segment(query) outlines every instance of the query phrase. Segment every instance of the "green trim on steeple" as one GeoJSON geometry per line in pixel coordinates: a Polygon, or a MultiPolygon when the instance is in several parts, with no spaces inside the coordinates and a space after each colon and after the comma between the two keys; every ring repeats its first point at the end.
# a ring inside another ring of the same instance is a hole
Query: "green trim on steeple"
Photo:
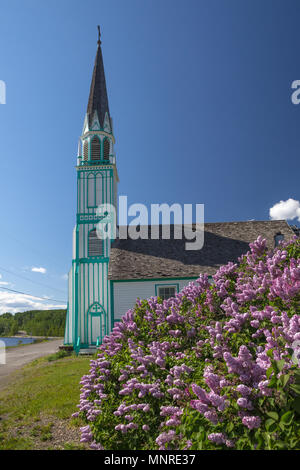
{"type": "MultiPolygon", "coordinates": [[[[99,42],[96,57],[89,96],[89,100],[84,123],[84,129],[81,137],[82,145],[79,149],[77,157],[77,202],[76,225],[74,236],[74,246],[70,284],[71,291],[68,314],[73,317],[66,326],[72,325],[72,331],[66,331],[66,336],[76,349],[78,340],[80,341],[79,347],[88,347],[91,335],[90,329],[92,316],[90,312],[93,305],[99,304],[104,313],[101,319],[104,330],[103,334],[108,334],[111,320],[111,306],[110,285],[108,278],[109,249],[111,241],[102,240],[103,256],[89,256],[88,250],[89,234],[104,217],[96,215],[97,205],[114,202],[114,190],[118,180],[113,145],[115,141],[112,132],[112,122],[110,118],[101,47],[99,42]],[[91,139],[96,136],[99,140],[100,144],[99,160],[91,160],[91,139]],[[109,160],[104,160],[104,141],[109,140],[109,160]],[[91,199],[88,200],[88,186],[90,182],[91,199]],[[84,145],[87,141],[89,148],[84,151],[84,145]]],[[[102,335],[102,329],[98,335],[95,331],[93,339],[102,335]]]]}

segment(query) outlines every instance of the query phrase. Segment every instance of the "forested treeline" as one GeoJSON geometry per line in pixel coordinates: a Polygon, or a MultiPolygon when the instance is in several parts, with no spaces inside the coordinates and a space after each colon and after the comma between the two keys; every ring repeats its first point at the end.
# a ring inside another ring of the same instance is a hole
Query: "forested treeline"
{"type": "Polygon", "coordinates": [[[26,331],[27,335],[40,336],[64,336],[66,314],[66,310],[31,310],[33,311],[19,312],[15,314],[7,313],[0,315],[0,336],[9,336],[17,334],[18,331],[26,331]]]}

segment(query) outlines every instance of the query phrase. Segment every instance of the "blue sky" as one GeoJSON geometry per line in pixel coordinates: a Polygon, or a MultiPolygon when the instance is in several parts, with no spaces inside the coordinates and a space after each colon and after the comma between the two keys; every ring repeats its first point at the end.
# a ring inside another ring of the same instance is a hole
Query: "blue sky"
{"type": "Polygon", "coordinates": [[[300,78],[299,2],[268,0],[93,0],[66,0],[47,2],[36,0],[12,0],[1,4],[0,29],[0,78],[7,86],[6,105],[0,105],[1,157],[0,161],[2,208],[1,227],[0,286],[48,298],[47,302],[4,291],[0,296],[0,312],[63,305],[67,297],[66,275],[71,263],[72,230],[75,223],[76,151],[86,109],[97,40],[97,24],[101,24],[103,53],[111,114],[113,118],[119,176],[119,194],[128,196],[128,203],[205,203],[205,221],[268,220],[270,208],[280,201],[294,200],[296,209],[299,199],[300,107],[291,103],[291,83],[300,78]]]}

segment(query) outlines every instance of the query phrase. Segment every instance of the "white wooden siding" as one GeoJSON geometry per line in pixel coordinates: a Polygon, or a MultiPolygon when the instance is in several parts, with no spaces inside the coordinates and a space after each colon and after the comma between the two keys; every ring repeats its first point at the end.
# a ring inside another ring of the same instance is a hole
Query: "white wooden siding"
{"type": "Polygon", "coordinates": [[[68,293],[69,297],[68,308],[68,313],[67,322],[65,330],[64,344],[72,343],[72,330],[73,326],[72,319],[73,299],[72,278],[73,277],[72,272],[72,268],[71,268],[68,274],[68,293]]]}
{"type": "Polygon", "coordinates": [[[153,281],[152,280],[146,281],[136,281],[125,282],[127,281],[117,282],[118,281],[113,282],[114,296],[114,319],[117,320],[121,318],[128,310],[134,307],[137,298],[146,299],[156,295],[155,286],[158,285],[178,285],[179,291],[191,281],[194,279],[176,280],[169,280],[165,280],[153,281]]]}
{"type": "MultiPolygon", "coordinates": [[[[65,337],[65,342],[69,342],[76,343],[79,336],[83,345],[89,342],[90,328],[88,311],[93,304],[97,302],[102,306],[106,314],[107,333],[111,330],[111,314],[110,307],[111,303],[110,292],[110,286],[108,280],[108,265],[106,262],[96,263],[94,259],[89,260],[88,243],[88,237],[90,230],[96,228],[96,224],[95,220],[96,212],[95,207],[88,207],[88,198],[91,205],[103,203],[112,203],[113,199],[113,192],[116,187],[116,183],[111,175],[110,167],[102,171],[98,171],[93,168],[80,171],[77,184],[78,195],[77,198],[77,213],[80,217],[84,215],[84,224],[78,221],[78,225],[74,228],[73,235],[73,250],[72,254],[74,262],[69,275],[69,313],[65,337]]],[[[103,250],[104,259],[108,257],[110,245],[109,241],[105,239],[103,250]]]]}
{"type": "Polygon", "coordinates": [[[72,252],[72,259],[75,259],[76,257],[76,225],[73,230],[73,235],[72,239],[73,237],[72,252]]]}

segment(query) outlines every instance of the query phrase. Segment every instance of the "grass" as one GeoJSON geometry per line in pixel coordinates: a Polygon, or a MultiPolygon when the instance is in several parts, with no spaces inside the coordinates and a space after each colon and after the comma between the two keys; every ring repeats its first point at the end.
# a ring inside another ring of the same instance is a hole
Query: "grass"
{"type": "Polygon", "coordinates": [[[87,448],[79,443],[80,435],[78,428],[84,424],[78,419],[71,419],[71,414],[77,411],[80,389],[79,382],[82,376],[88,372],[90,359],[85,357],[77,357],[73,355],[65,355],[60,353],[36,360],[14,373],[9,386],[5,389],[0,391],[0,450],[37,449],[82,449],[87,448]]]}
{"type": "Polygon", "coordinates": [[[62,358],[70,356],[70,353],[67,351],[61,350],[51,355],[47,356],[47,358],[48,362],[55,361],[62,358]]]}

